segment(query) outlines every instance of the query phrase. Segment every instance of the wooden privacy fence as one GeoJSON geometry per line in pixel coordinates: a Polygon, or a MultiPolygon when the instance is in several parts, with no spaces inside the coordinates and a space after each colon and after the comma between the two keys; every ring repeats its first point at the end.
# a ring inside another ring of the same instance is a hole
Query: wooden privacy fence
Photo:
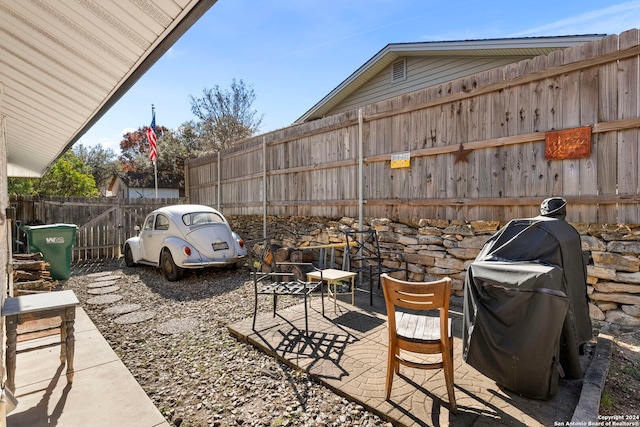
{"type": "Polygon", "coordinates": [[[222,208],[226,215],[268,215],[337,217],[414,218],[502,221],[539,214],[539,203],[548,196],[565,196],[569,203],[568,221],[591,223],[640,223],[640,169],[639,32],[635,30],[467,77],[346,112],[258,136],[221,153],[186,162],[187,200],[222,208]],[[591,152],[584,157],[545,158],[547,132],[589,126],[587,146],[591,152]],[[410,167],[391,168],[393,155],[409,158],[410,167]]]}
{"type": "Polygon", "coordinates": [[[15,210],[15,225],[12,233],[14,242],[13,252],[27,251],[19,241],[24,241],[24,234],[19,230],[19,225],[38,224],[74,224],[78,226],[75,242],[73,246],[73,261],[90,259],[117,258],[121,255],[122,245],[127,238],[135,235],[135,225],[142,226],[146,215],[156,208],[167,205],[184,203],[184,199],[169,199],[165,198],[151,199],[87,198],[10,196],[10,208],[15,210]]]}

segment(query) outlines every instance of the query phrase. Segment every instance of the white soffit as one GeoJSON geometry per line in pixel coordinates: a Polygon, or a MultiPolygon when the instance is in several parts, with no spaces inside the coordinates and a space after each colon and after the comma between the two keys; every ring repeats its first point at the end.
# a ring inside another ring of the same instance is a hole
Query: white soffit
{"type": "Polygon", "coordinates": [[[83,135],[170,47],[184,32],[214,4],[214,0],[0,0],[0,115],[5,117],[8,175],[39,177],[83,135]]]}

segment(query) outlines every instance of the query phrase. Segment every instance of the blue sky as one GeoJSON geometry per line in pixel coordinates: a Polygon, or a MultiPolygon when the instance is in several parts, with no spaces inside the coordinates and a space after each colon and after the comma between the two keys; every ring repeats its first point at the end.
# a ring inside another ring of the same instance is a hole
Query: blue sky
{"type": "Polygon", "coordinates": [[[389,43],[588,34],[618,34],[626,30],[640,27],[640,1],[569,0],[501,1],[361,0],[219,0],[80,140],[78,144],[110,148],[119,153],[119,143],[124,133],[149,124],[151,120],[151,105],[155,104],[157,125],[173,128],[194,118],[190,108],[190,95],[201,98],[203,89],[217,86],[228,90],[233,79],[242,80],[253,88],[257,98],[252,106],[263,118],[261,133],[288,126],[389,43]]]}

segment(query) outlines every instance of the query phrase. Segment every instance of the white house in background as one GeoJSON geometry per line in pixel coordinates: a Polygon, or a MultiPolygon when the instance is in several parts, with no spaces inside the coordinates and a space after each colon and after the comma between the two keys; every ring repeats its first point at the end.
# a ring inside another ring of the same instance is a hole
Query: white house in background
{"type": "Polygon", "coordinates": [[[393,43],[386,46],[298,119],[294,124],[302,123],[339,113],[352,110],[387,99],[513,63],[603,38],[606,34],[585,35],[472,40],[401,43],[393,43]]]}
{"type": "Polygon", "coordinates": [[[108,188],[107,193],[107,197],[116,197],[125,199],[148,198],[176,198],[185,196],[184,181],[181,177],[169,177],[165,175],[158,175],[158,186],[157,197],[155,187],[154,174],[150,174],[135,172],[127,172],[121,175],[114,175],[108,188]]]}

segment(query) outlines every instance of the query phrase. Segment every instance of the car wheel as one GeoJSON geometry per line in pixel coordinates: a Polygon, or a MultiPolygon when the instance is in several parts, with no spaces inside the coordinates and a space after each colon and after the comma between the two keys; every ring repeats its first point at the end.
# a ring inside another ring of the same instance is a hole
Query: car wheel
{"type": "Polygon", "coordinates": [[[133,267],[137,264],[133,261],[133,257],[131,249],[129,245],[127,245],[126,244],[124,253],[125,263],[128,267],[133,267]]]}
{"type": "Polygon", "coordinates": [[[183,277],[184,273],[184,269],[177,266],[173,260],[170,251],[165,249],[162,253],[161,258],[161,267],[163,272],[165,276],[168,281],[175,281],[179,280],[183,277]]]}

